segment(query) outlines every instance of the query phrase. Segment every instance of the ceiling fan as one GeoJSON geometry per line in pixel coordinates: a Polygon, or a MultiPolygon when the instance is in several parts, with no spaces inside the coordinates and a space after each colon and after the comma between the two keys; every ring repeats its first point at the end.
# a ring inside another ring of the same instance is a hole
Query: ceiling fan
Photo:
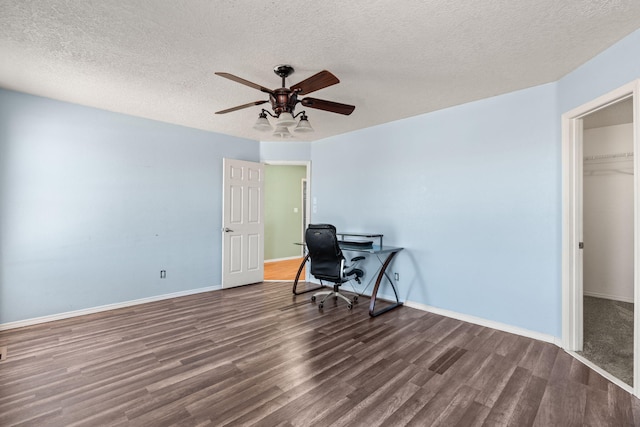
{"type": "Polygon", "coordinates": [[[306,107],[346,115],[350,114],[355,110],[355,106],[309,97],[299,99],[298,95],[305,95],[338,83],[339,79],[328,71],[324,70],[288,88],[285,85],[285,79],[295,71],[291,65],[279,65],[274,68],[274,73],[282,78],[282,87],[273,90],[225,72],[216,72],[215,74],[220,76],[256,89],[269,95],[269,100],[260,100],[219,111],[215,114],[223,114],[254,106],[261,105],[270,101],[273,113],[263,109],[254,128],[261,130],[270,130],[271,126],[267,119],[267,114],[276,119],[276,129],[275,136],[290,137],[287,127],[296,124],[295,118],[301,115],[301,119],[294,131],[307,132],[313,131],[308,122],[308,118],[304,111],[294,115],[295,106],[299,103],[306,107]]]}

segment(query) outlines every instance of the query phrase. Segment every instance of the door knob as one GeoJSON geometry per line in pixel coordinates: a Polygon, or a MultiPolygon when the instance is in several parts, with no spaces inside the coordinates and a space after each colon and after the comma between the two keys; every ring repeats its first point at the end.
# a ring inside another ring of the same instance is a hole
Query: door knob
{"type": "Polygon", "coordinates": [[[234,231],[226,227],[222,230],[225,232],[232,232],[234,231]]]}

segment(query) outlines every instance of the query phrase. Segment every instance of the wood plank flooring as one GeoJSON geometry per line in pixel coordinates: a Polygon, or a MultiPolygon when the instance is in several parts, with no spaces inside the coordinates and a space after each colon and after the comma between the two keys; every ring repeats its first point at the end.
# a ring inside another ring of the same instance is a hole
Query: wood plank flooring
{"type": "MultiPolygon", "coordinates": [[[[264,280],[275,281],[294,281],[299,267],[302,261],[303,257],[294,259],[270,262],[265,262],[264,267],[264,280]]],[[[305,269],[303,269],[300,276],[303,281],[305,277],[305,269]]]]}
{"type": "Polygon", "coordinates": [[[323,312],[309,301],[309,295],[292,296],[291,283],[272,282],[200,294],[0,332],[0,346],[7,346],[7,359],[0,363],[0,426],[225,426],[251,425],[264,426],[617,426],[640,425],[640,402],[554,345],[404,307],[370,319],[366,297],[349,312],[341,301],[327,303],[323,312]]]}

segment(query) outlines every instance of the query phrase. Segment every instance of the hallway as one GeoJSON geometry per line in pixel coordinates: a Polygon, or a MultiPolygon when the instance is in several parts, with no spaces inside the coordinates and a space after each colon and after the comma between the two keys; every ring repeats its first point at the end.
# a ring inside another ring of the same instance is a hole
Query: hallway
{"type": "MultiPolygon", "coordinates": [[[[271,262],[265,262],[264,267],[264,281],[293,281],[303,258],[298,258],[287,260],[271,262]]],[[[304,281],[305,273],[305,268],[301,273],[301,277],[304,281]]]]}

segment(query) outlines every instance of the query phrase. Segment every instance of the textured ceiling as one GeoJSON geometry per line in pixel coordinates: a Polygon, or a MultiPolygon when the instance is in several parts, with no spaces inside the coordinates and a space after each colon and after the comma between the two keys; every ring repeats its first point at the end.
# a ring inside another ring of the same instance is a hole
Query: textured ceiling
{"type": "Polygon", "coordinates": [[[315,140],[516,90],[554,81],[640,27],[640,0],[538,0],[534,1],[486,0],[481,2],[442,0],[353,0],[349,2],[330,0],[267,1],[245,0],[155,0],[141,1],[119,0],[0,0],[0,87],[167,122],[257,140],[275,140],[271,135],[251,129],[262,105],[222,115],[213,115],[215,111],[267,98],[262,92],[214,75],[215,71],[225,71],[270,88],[280,87],[280,79],[271,71],[276,64],[291,64],[296,70],[287,83],[287,87],[326,68],[341,79],[341,83],[312,93],[313,97],[356,105],[353,115],[345,116],[306,108],[315,132],[296,139],[315,140]]]}

